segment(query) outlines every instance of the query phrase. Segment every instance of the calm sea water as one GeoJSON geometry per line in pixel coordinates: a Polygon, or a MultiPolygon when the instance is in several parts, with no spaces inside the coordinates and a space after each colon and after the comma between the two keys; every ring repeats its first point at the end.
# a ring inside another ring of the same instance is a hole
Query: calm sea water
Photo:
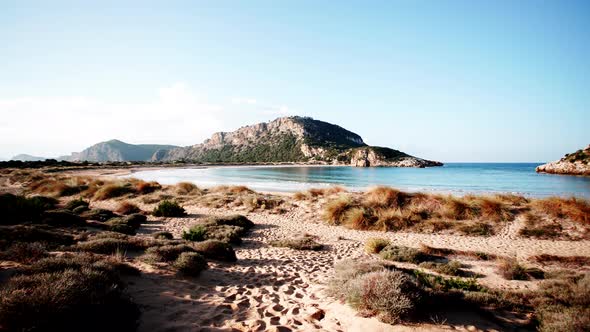
{"type": "Polygon", "coordinates": [[[556,195],[563,196],[576,196],[590,198],[590,177],[584,177],[538,174],[534,171],[538,163],[449,163],[444,166],[423,169],[411,168],[379,168],[283,166],[277,167],[216,167],[200,169],[171,169],[140,171],[131,176],[150,181],[157,181],[164,184],[172,184],[183,181],[189,181],[201,186],[211,186],[227,184],[238,185],[245,185],[255,190],[266,191],[293,192],[311,188],[318,188],[336,185],[340,185],[353,190],[360,190],[376,185],[385,185],[408,191],[438,192],[462,195],[469,193],[511,193],[537,197],[556,195]]]}

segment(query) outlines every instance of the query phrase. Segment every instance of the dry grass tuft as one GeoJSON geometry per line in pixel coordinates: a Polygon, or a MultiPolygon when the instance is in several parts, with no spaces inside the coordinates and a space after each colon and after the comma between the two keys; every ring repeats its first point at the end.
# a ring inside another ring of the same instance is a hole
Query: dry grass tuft
{"type": "Polygon", "coordinates": [[[381,238],[369,238],[365,244],[365,252],[369,253],[370,254],[376,254],[380,253],[383,249],[391,244],[389,240],[381,238]]]}
{"type": "Polygon", "coordinates": [[[590,257],[582,256],[560,256],[554,255],[542,254],[540,255],[533,256],[529,258],[529,259],[535,262],[543,264],[553,264],[565,267],[574,268],[578,268],[586,266],[590,266],[590,257]]]}
{"type": "Polygon", "coordinates": [[[544,279],[544,272],[539,269],[526,267],[518,262],[515,258],[504,258],[499,260],[498,273],[506,279],[509,280],[530,280],[531,278],[538,279],[544,279]]]}
{"type": "Polygon", "coordinates": [[[567,218],[587,225],[590,223],[590,204],[587,200],[575,198],[573,197],[568,199],[557,197],[550,197],[550,198],[534,200],[531,204],[532,208],[543,213],[545,213],[554,218],[563,219],[567,218]]]}
{"type": "Polygon", "coordinates": [[[352,206],[353,202],[351,197],[347,195],[341,195],[340,197],[332,201],[327,203],[324,209],[324,213],[323,217],[329,223],[333,225],[338,225],[342,224],[346,211],[352,206]]]}
{"type": "Polygon", "coordinates": [[[189,182],[181,182],[175,185],[176,193],[182,195],[199,195],[203,193],[204,192],[200,189],[194,184],[189,182]]]}
{"type": "Polygon", "coordinates": [[[141,209],[136,205],[127,201],[126,201],[119,203],[119,204],[116,209],[115,212],[125,215],[127,215],[141,212],[141,209]]]}

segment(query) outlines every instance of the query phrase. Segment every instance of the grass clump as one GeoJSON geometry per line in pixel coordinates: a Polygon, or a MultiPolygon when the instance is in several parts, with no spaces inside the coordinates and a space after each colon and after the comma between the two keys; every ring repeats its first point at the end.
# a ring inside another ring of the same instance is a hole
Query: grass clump
{"type": "Polygon", "coordinates": [[[0,260],[8,260],[26,264],[34,262],[40,259],[48,256],[47,248],[43,243],[37,242],[14,242],[4,251],[0,251],[0,260]]]}
{"type": "Polygon", "coordinates": [[[194,252],[182,252],[174,262],[174,267],[178,269],[180,273],[190,276],[198,276],[202,270],[207,269],[207,263],[205,259],[201,254],[194,252]]]}
{"type": "Polygon", "coordinates": [[[314,236],[305,235],[300,237],[291,239],[287,239],[272,241],[270,243],[271,246],[280,247],[286,247],[297,250],[305,250],[318,251],[323,249],[323,245],[315,241],[314,236]]]}
{"type": "Polygon", "coordinates": [[[157,240],[172,240],[173,238],[173,234],[169,232],[165,231],[160,231],[162,232],[157,232],[152,234],[153,238],[157,240]]]}
{"type": "Polygon", "coordinates": [[[391,324],[396,323],[408,316],[414,308],[414,303],[418,296],[416,287],[408,277],[404,273],[397,271],[384,270],[382,271],[370,272],[362,275],[358,278],[351,281],[348,288],[349,292],[345,298],[350,305],[360,311],[376,315],[383,321],[391,324]]]}
{"type": "Polygon", "coordinates": [[[15,243],[19,242],[26,243],[38,242],[41,243],[49,249],[56,248],[63,245],[71,245],[74,241],[74,237],[71,235],[54,229],[54,228],[44,225],[16,225],[14,226],[8,226],[0,227],[0,241],[4,241],[7,243],[15,243]]]}
{"type": "Polygon", "coordinates": [[[116,209],[115,212],[125,215],[127,215],[141,212],[141,209],[136,205],[127,201],[126,201],[119,203],[119,204],[116,209]]]}
{"type": "Polygon", "coordinates": [[[40,196],[36,196],[29,198],[22,196],[18,196],[6,193],[0,195],[0,211],[2,214],[0,225],[9,225],[18,224],[26,222],[36,222],[40,220],[43,212],[54,208],[57,203],[56,199],[40,196]]]}
{"type": "Polygon", "coordinates": [[[441,274],[453,276],[460,276],[464,274],[464,270],[461,270],[462,264],[458,261],[450,261],[446,262],[423,262],[419,264],[419,267],[427,269],[432,270],[441,274]]]}
{"type": "Polygon", "coordinates": [[[202,192],[195,184],[188,182],[181,182],[175,185],[176,191],[177,194],[184,195],[188,195],[201,194],[202,192]]]}
{"type": "Polygon", "coordinates": [[[376,254],[380,253],[383,249],[392,244],[389,240],[381,238],[369,238],[365,244],[365,251],[370,254],[376,254]]]}
{"type": "Polygon", "coordinates": [[[343,195],[338,198],[334,200],[327,203],[324,209],[324,213],[323,217],[328,223],[334,225],[338,225],[342,224],[346,212],[352,205],[352,198],[346,195],[343,195]]]}
{"type": "Polygon", "coordinates": [[[22,274],[14,276],[4,283],[0,289],[0,326],[7,331],[77,331],[82,330],[93,331],[132,331],[136,328],[139,311],[136,305],[123,293],[124,285],[119,277],[119,271],[110,261],[98,261],[86,258],[46,258],[34,264],[22,274]],[[78,262],[63,263],[67,259],[78,262]]]}
{"type": "Polygon", "coordinates": [[[545,254],[542,254],[531,257],[531,260],[543,264],[554,264],[559,265],[564,267],[577,268],[590,265],[590,257],[582,256],[561,256],[545,254]]]}
{"type": "Polygon", "coordinates": [[[388,245],[380,251],[380,257],[386,260],[401,262],[408,262],[417,264],[424,261],[428,259],[428,255],[421,251],[421,250],[409,247],[392,245],[388,245]]]}
{"type": "Polygon", "coordinates": [[[221,241],[215,240],[205,240],[207,241],[198,242],[193,245],[195,251],[207,258],[216,260],[232,262],[237,261],[237,258],[233,249],[229,244],[221,241]]]}
{"type": "Polygon", "coordinates": [[[165,201],[160,202],[157,207],[153,211],[153,215],[160,217],[181,217],[186,215],[186,212],[184,208],[180,206],[177,202],[167,200],[163,200],[165,201]]]}
{"type": "Polygon", "coordinates": [[[540,286],[540,295],[535,301],[535,312],[539,321],[539,331],[545,332],[554,331],[590,331],[590,272],[575,279],[543,282],[540,286]]]}
{"type": "Polygon", "coordinates": [[[130,194],[136,191],[128,184],[116,184],[107,184],[101,187],[94,194],[93,198],[96,200],[105,200],[130,194]]]}
{"type": "Polygon", "coordinates": [[[500,260],[498,267],[498,273],[506,279],[509,280],[530,280],[531,278],[538,279],[544,279],[544,273],[542,270],[534,268],[529,268],[521,264],[514,258],[505,258],[500,260]]]}
{"type": "Polygon", "coordinates": [[[535,200],[531,203],[533,209],[547,214],[552,217],[560,219],[568,218],[574,221],[585,224],[590,223],[590,203],[586,200],[573,197],[568,199],[557,197],[552,197],[548,198],[535,200]]]}
{"type": "Polygon", "coordinates": [[[419,297],[418,289],[411,278],[399,271],[386,270],[382,265],[376,262],[366,262],[351,260],[345,260],[335,264],[335,275],[330,281],[329,290],[332,295],[345,300],[349,304],[366,315],[376,315],[382,320],[389,323],[395,323],[408,317],[412,312],[419,297]]]}
{"type": "Polygon", "coordinates": [[[135,244],[131,242],[126,239],[106,238],[99,238],[86,241],[80,242],[71,248],[77,251],[90,252],[100,254],[113,254],[122,252],[126,252],[129,250],[135,250],[140,249],[135,244]]]}

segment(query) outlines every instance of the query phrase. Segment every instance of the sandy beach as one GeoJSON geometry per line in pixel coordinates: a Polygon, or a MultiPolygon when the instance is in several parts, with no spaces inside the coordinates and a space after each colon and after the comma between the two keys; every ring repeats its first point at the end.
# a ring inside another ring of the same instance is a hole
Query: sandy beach
{"type": "MultiPolygon", "coordinates": [[[[376,237],[389,239],[395,244],[419,248],[422,244],[434,247],[468,251],[477,251],[500,256],[513,257],[526,261],[532,256],[541,254],[590,256],[590,241],[569,241],[524,239],[517,236],[519,221],[508,225],[498,235],[488,237],[396,232],[359,231],[325,224],[311,205],[302,201],[285,214],[251,213],[246,214],[256,225],[241,245],[235,247],[238,260],[236,264],[215,263],[199,277],[194,279],[170,279],[170,275],[143,264],[138,266],[147,277],[131,283],[130,289],[132,296],[146,308],[140,326],[141,331],[159,330],[176,331],[202,330],[277,331],[367,331],[434,331],[451,329],[462,331],[502,331],[503,327],[486,318],[473,313],[454,313],[446,317],[444,323],[425,324],[410,325],[391,325],[380,322],[375,318],[363,318],[343,303],[326,295],[326,285],[333,272],[334,263],[347,258],[378,259],[365,253],[364,244],[367,239],[376,237]],[[309,233],[327,247],[321,251],[304,251],[268,246],[270,241],[309,233]]],[[[184,204],[189,216],[180,218],[153,218],[140,232],[146,235],[159,231],[169,231],[177,238],[192,225],[211,215],[229,215],[243,210],[214,209],[184,204]]],[[[495,262],[463,258],[461,262],[469,266],[469,271],[483,276],[477,282],[492,288],[519,290],[534,289],[538,282],[528,281],[505,280],[495,272],[495,262]]],[[[100,207],[113,209],[115,202],[103,202],[100,207]]],[[[149,210],[153,207],[136,201],[142,209],[149,210]]],[[[398,263],[402,268],[408,264],[398,263]]]]}

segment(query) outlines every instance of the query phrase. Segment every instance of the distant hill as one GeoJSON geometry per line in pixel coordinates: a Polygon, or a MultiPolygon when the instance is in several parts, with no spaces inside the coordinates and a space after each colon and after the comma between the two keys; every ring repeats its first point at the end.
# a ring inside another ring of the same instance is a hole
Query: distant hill
{"type": "Polygon", "coordinates": [[[48,158],[43,157],[39,157],[26,154],[19,154],[17,155],[12,157],[10,160],[19,161],[42,161],[48,159],[48,158]]]}
{"type": "Polygon", "coordinates": [[[562,158],[560,160],[541,165],[536,168],[536,172],[569,175],[583,175],[590,176],[590,145],[584,149],[581,149],[571,154],[567,154],[562,158]]]}
{"type": "Polygon", "coordinates": [[[98,143],[80,152],[75,152],[68,156],[59,157],[60,160],[75,161],[90,161],[94,162],[117,161],[150,161],[155,154],[160,154],[177,147],[172,145],[138,144],[139,145],[125,143],[119,140],[109,140],[109,141],[98,143]]]}
{"type": "Polygon", "coordinates": [[[200,144],[187,147],[177,148],[154,155],[152,161],[172,161],[179,160],[195,162],[220,163],[248,163],[297,162],[301,163],[316,162],[333,164],[337,165],[368,166],[426,167],[433,166],[441,166],[442,163],[417,158],[400,151],[388,148],[368,146],[359,135],[336,125],[306,117],[299,117],[295,116],[279,118],[270,122],[246,126],[232,132],[220,132],[213,134],[211,138],[200,144]]]}

